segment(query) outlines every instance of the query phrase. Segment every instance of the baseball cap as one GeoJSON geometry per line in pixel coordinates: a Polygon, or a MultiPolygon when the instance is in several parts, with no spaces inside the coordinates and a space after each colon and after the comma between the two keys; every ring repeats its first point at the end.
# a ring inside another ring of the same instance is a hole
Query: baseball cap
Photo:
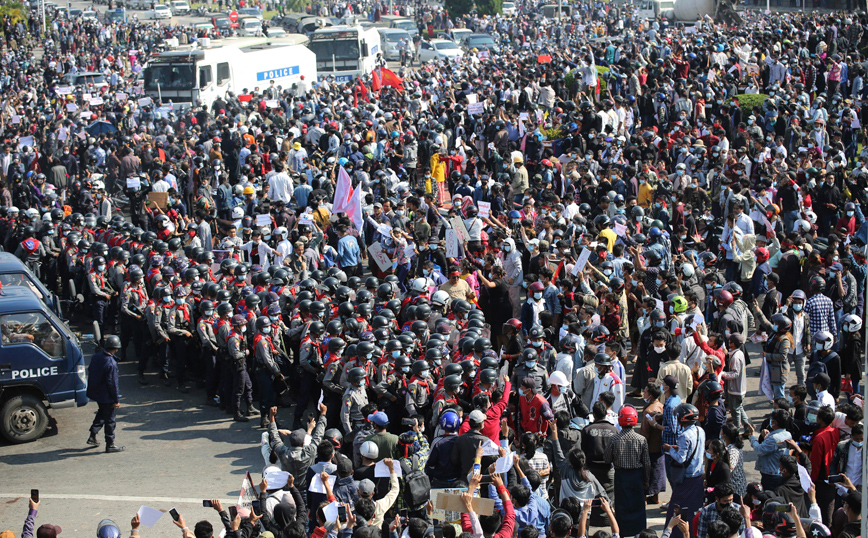
{"type": "Polygon", "coordinates": [[[36,536],[38,538],[57,538],[55,537],[63,531],[60,526],[53,525],[49,524],[43,524],[37,529],[36,536]]]}
{"type": "Polygon", "coordinates": [[[359,493],[366,496],[372,495],[374,493],[375,487],[374,483],[369,479],[363,479],[359,484],[358,489],[359,493]]]}
{"type": "Polygon", "coordinates": [[[676,377],[671,375],[668,375],[664,377],[663,381],[668,387],[669,385],[670,390],[675,389],[676,389],[678,385],[678,381],[676,377]]]}
{"type": "Polygon", "coordinates": [[[297,429],[292,432],[289,439],[291,446],[295,446],[299,447],[304,445],[305,435],[306,435],[306,431],[302,429],[297,429]]]}
{"type": "Polygon", "coordinates": [[[389,425],[389,419],[386,413],[379,410],[378,412],[368,415],[367,420],[381,427],[389,425]]]}
{"type": "Polygon", "coordinates": [[[482,411],[477,409],[471,412],[469,416],[469,423],[479,425],[484,424],[486,416],[482,411]]]}

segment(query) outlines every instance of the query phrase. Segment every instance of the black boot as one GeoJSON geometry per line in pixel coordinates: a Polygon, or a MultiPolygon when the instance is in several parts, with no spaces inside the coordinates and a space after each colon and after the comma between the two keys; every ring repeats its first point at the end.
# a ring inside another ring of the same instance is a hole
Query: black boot
{"type": "Polygon", "coordinates": [[[146,379],[144,374],[142,372],[138,377],[138,382],[142,385],[148,385],[149,383],[150,382],[146,379]]]}
{"type": "Polygon", "coordinates": [[[95,435],[91,434],[87,440],[87,445],[94,447],[99,446],[99,442],[96,438],[95,435]]]}
{"type": "Polygon", "coordinates": [[[260,414],[257,410],[252,407],[248,407],[248,408],[245,415],[248,417],[259,416],[260,414]]]}
{"type": "Polygon", "coordinates": [[[240,411],[236,413],[234,417],[234,421],[239,422],[249,422],[249,420],[247,417],[240,413],[240,411]]]}
{"type": "Polygon", "coordinates": [[[260,427],[264,429],[268,429],[269,423],[268,419],[263,413],[260,418],[260,427]]]}
{"type": "Polygon", "coordinates": [[[113,453],[122,452],[126,449],[125,448],[124,446],[119,446],[113,443],[112,444],[107,446],[106,449],[106,453],[113,453]]]}

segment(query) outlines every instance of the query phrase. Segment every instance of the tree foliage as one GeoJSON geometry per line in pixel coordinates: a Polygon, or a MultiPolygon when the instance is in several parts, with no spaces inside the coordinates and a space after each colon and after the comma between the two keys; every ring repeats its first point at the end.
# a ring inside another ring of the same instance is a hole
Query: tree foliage
{"type": "Polygon", "coordinates": [[[480,15],[485,15],[492,16],[501,14],[502,10],[502,0],[477,0],[477,10],[480,15]]]}
{"type": "Polygon", "coordinates": [[[460,17],[471,12],[474,6],[473,0],[445,0],[444,6],[452,18],[460,17]]]}
{"type": "Polygon", "coordinates": [[[27,11],[22,2],[14,1],[8,1],[0,3],[0,18],[9,17],[12,22],[15,23],[22,22],[27,20],[27,11]]]}

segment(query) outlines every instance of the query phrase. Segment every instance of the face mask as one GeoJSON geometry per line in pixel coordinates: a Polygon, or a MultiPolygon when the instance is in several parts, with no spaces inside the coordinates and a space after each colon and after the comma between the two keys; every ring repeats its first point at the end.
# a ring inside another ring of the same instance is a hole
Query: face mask
{"type": "Polygon", "coordinates": [[[538,300],[542,299],[542,293],[534,293],[534,299],[538,301],[538,300]]]}
{"type": "Polygon", "coordinates": [[[396,210],[395,213],[398,216],[402,216],[404,215],[404,211],[402,210],[396,210]]]}
{"type": "Polygon", "coordinates": [[[167,296],[168,297],[164,297],[163,300],[164,303],[168,304],[172,302],[172,298],[167,296]]]}
{"type": "Polygon", "coordinates": [[[854,212],[852,211],[847,211],[846,214],[848,217],[852,217],[854,214],[854,212]]]}
{"type": "Polygon", "coordinates": [[[660,279],[656,279],[656,283],[657,287],[660,287],[662,284],[662,280],[660,279]]]}
{"type": "Polygon", "coordinates": [[[669,312],[670,314],[674,314],[674,307],[670,306],[669,308],[669,312]]]}
{"type": "Polygon", "coordinates": [[[503,247],[503,251],[506,252],[510,252],[512,247],[508,244],[505,244],[503,247]]]}
{"type": "Polygon", "coordinates": [[[852,441],[852,445],[857,448],[862,448],[864,441],[862,442],[858,442],[852,441]]]}
{"type": "Polygon", "coordinates": [[[665,346],[654,346],[654,351],[657,353],[664,353],[666,348],[665,346]]]}
{"type": "Polygon", "coordinates": [[[707,459],[712,460],[714,456],[713,455],[711,452],[706,452],[705,454],[707,459]]]}
{"type": "Polygon", "coordinates": [[[392,352],[392,356],[393,358],[397,358],[401,356],[401,351],[400,351],[397,350],[392,352]]]}
{"type": "Polygon", "coordinates": [[[272,322],[273,323],[277,323],[280,321],[280,317],[278,316],[269,316],[269,318],[272,322]]]}
{"type": "Polygon", "coordinates": [[[406,367],[402,367],[401,370],[402,373],[408,373],[410,369],[409,367],[405,366],[406,367]]]}
{"type": "Polygon", "coordinates": [[[431,273],[431,271],[426,269],[422,271],[425,277],[429,277],[431,273]]]}
{"type": "Polygon", "coordinates": [[[810,424],[815,424],[817,419],[817,414],[808,414],[806,418],[807,418],[807,422],[810,424]]]}
{"type": "Polygon", "coordinates": [[[607,269],[602,272],[607,276],[610,276],[613,272],[613,270],[609,269],[607,269]]]}
{"type": "Polygon", "coordinates": [[[536,364],[536,361],[526,361],[525,364],[527,368],[531,369],[535,368],[536,364]]]}
{"type": "Polygon", "coordinates": [[[542,347],[543,343],[542,341],[533,341],[532,344],[533,347],[538,347],[536,348],[542,347]]]}
{"type": "Polygon", "coordinates": [[[181,305],[185,303],[185,299],[183,298],[176,298],[175,301],[177,305],[181,305]]]}
{"type": "Polygon", "coordinates": [[[266,327],[265,326],[262,330],[263,334],[270,334],[272,330],[270,326],[266,327]]]}
{"type": "Polygon", "coordinates": [[[803,307],[803,305],[801,304],[793,304],[793,307],[794,311],[798,312],[802,311],[803,307]]]}
{"type": "Polygon", "coordinates": [[[518,219],[511,219],[512,224],[517,224],[521,221],[518,219]]]}
{"type": "Polygon", "coordinates": [[[99,272],[101,272],[105,271],[106,267],[105,265],[100,265],[96,267],[99,272]]]}

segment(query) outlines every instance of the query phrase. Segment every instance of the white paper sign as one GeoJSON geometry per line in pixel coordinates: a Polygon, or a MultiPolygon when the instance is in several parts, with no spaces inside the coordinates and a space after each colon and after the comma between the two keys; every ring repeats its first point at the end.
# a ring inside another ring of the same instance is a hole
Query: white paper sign
{"type": "Polygon", "coordinates": [[[468,113],[475,115],[478,114],[482,114],[484,111],[484,107],[483,103],[476,102],[478,103],[472,103],[468,105],[467,109],[468,113]]]}
{"type": "Polygon", "coordinates": [[[664,303],[663,301],[659,299],[655,299],[655,309],[659,310],[661,312],[665,313],[664,307],[664,303]]]}
{"type": "Polygon", "coordinates": [[[127,100],[128,96],[126,93],[121,92],[117,92],[115,96],[116,100],[120,101],[124,101],[127,100]]]}
{"type": "Polygon", "coordinates": [[[466,95],[467,101],[468,99],[468,104],[473,104],[478,102],[478,97],[475,93],[471,93],[466,95]]]}
{"type": "Polygon", "coordinates": [[[74,112],[78,110],[78,106],[74,103],[67,103],[66,108],[67,112],[74,112]]]}
{"type": "Polygon", "coordinates": [[[383,223],[378,226],[378,231],[381,235],[386,237],[390,237],[393,227],[389,224],[383,223]]]}
{"type": "Polygon", "coordinates": [[[337,501],[334,501],[323,508],[323,514],[327,522],[332,521],[337,521],[339,516],[339,505],[337,501]]]}
{"type": "Polygon", "coordinates": [[[152,101],[150,97],[145,97],[143,98],[138,99],[138,104],[141,108],[142,107],[148,106],[152,104],[152,101]]]}
{"type": "Polygon", "coordinates": [[[480,60],[486,60],[490,58],[490,51],[486,50],[480,50],[482,51],[478,51],[477,56],[480,60]]]}
{"type": "Polygon", "coordinates": [[[91,106],[98,106],[104,104],[104,100],[100,97],[95,97],[97,98],[90,98],[89,102],[91,106]]]}
{"type": "Polygon", "coordinates": [[[483,455],[488,456],[494,456],[499,455],[499,446],[492,441],[489,440],[483,447],[483,455]]]}
{"type": "Polygon", "coordinates": [[[285,471],[272,471],[267,473],[264,477],[267,481],[269,490],[279,489],[283,488],[287,484],[290,473],[285,471]]]}
{"type": "Polygon", "coordinates": [[[799,464],[798,465],[800,483],[804,491],[807,493],[813,484],[810,474],[805,467],[799,464]]]}
{"type": "Polygon", "coordinates": [[[626,225],[616,223],[614,226],[614,230],[616,234],[620,237],[626,237],[627,227],[626,225]]]}
{"type": "Polygon", "coordinates": [[[309,214],[303,214],[299,219],[299,224],[302,225],[308,225],[312,226],[313,225],[313,221],[311,219],[309,214]]]}
{"type": "Polygon", "coordinates": [[[271,99],[273,100],[266,100],[266,107],[269,108],[278,108],[280,105],[278,100],[277,100],[271,99]]]}
{"type": "Polygon", "coordinates": [[[445,238],[446,248],[446,254],[445,254],[447,258],[457,258],[459,255],[459,246],[455,230],[451,229],[447,229],[445,238]]]}
{"type": "Polygon", "coordinates": [[[469,234],[467,230],[461,217],[457,216],[451,219],[450,222],[455,230],[456,236],[459,242],[464,243],[470,240],[469,234]]]}
{"type": "Polygon", "coordinates": [[[514,462],[514,456],[512,451],[505,456],[498,458],[496,462],[495,473],[499,474],[503,474],[508,472],[513,466],[514,462]]]}
{"type": "Polygon", "coordinates": [[[21,122],[21,116],[19,115],[13,115],[11,119],[12,120],[12,124],[20,124],[21,122]]]}
{"type": "MultiPolygon", "coordinates": [[[[317,493],[326,494],[325,486],[319,474],[315,473],[313,477],[309,486],[308,491],[317,493]]],[[[333,487],[337,477],[336,475],[330,475],[328,479],[330,487],[333,487]]]]}
{"type": "Polygon", "coordinates": [[[82,100],[88,102],[89,102],[91,98],[91,94],[89,93],[83,93],[82,96],[82,100]]]}
{"type": "Polygon", "coordinates": [[[60,86],[56,88],[56,94],[61,96],[66,95],[72,93],[72,88],[67,86],[60,86]]]}
{"type": "Polygon", "coordinates": [[[153,527],[159,520],[163,516],[164,512],[142,505],[137,513],[140,519],[141,524],[147,527],[153,527]]]}
{"type": "Polygon", "coordinates": [[[30,147],[34,147],[34,140],[32,136],[26,136],[28,137],[23,137],[19,138],[18,148],[19,150],[25,146],[30,147]]]}
{"type": "Polygon", "coordinates": [[[392,266],[392,261],[384,251],[380,243],[375,241],[368,249],[368,252],[377,264],[381,271],[388,271],[392,266]]]}
{"type": "Polygon", "coordinates": [[[584,268],[590,256],[590,250],[583,248],[573,268],[572,273],[575,276],[579,274],[584,268]]]}
{"type": "Polygon", "coordinates": [[[131,177],[126,179],[126,187],[130,189],[139,189],[141,186],[141,181],[139,177],[131,177]]]}
{"type": "MultiPolygon", "coordinates": [[[[375,468],[374,470],[376,478],[386,478],[390,477],[390,471],[389,469],[383,460],[381,460],[375,464],[375,468]]],[[[402,477],[402,470],[399,462],[395,459],[393,466],[395,473],[397,477],[402,477]]]]}
{"type": "Polygon", "coordinates": [[[269,214],[257,214],[256,217],[256,222],[255,220],[257,226],[269,226],[273,223],[269,214]]]}
{"type": "Polygon", "coordinates": [[[478,205],[478,217],[490,217],[490,209],[491,205],[490,202],[479,201],[477,205],[478,205]]]}
{"type": "Polygon", "coordinates": [[[66,128],[62,128],[58,130],[58,140],[60,141],[64,141],[68,139],[69,133],[67,129],[66,128]]]}

